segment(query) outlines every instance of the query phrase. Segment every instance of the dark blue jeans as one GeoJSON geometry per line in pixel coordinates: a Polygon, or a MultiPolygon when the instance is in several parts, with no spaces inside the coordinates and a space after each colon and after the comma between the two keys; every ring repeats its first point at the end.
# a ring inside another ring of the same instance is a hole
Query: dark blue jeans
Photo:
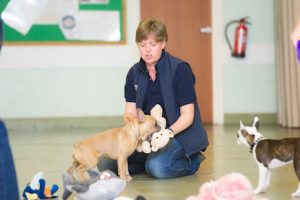
{"type": "Polygon", "coordinates": [[[0,120],[0,199],[7,200],[17,200],[19,199],[19,195],[17,181],[13,158],[10,146],[8,137],[7,130],[4,123],[0,120]]]}
{"type": "MultiPolygon", "coordinates": [[[[195,173],[199,169],[200,163],[204,160],[204,156],[199,153],[193,155],[189,158],[185,156],[185,153],[183,148],[175,138],[170,140],[167,146],[159,150],[160,151],[149,153],[151,154],[140,153],[136,151],[128,158],[128,164],[129,172],[132,176],[133,174],[146,173],[155,178],[173,178],[183,176],[191,175],[195,173]]],[[[117,173],[117,161],[106,157],[101,157],[98,164],[98,169],[101,171],[108,169],[113,171],[117,173]]]]}

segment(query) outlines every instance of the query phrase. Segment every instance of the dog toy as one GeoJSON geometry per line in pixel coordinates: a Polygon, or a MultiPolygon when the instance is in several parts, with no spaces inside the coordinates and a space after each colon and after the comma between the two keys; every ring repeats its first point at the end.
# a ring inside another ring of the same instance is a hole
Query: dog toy
{"type": "Polygon", "coordinates": [[[112,200],[122,192],[125,188],[126,184],[125,180],[121,179],[112,172],[108,170],[101,173],[95,171],[90,169],[87,170],[90,177],[90,179],[83,181],[74,181],[70,174],[67,173],[63,174],[63,178],[64,192],[62,198],[64,200],[68,199],[73,192],[77,193],[76,194],[75,200],[112,200]]]}
{"type": "Polygon", "coordinates": [[[165,129],[166,127],[166,119],[163,117],[162,116],[163,111],[161,106],[158,104],[157,104],[151,109],[150,114],[152,116],[156,119],[158,124],[161,128],[161,131],[158,132],[153,134],[151,137],[144,141],[140,142],[137,148],[137,151],[147,153],[147,154],[151,152],[152,151],[156,152],[157,151],[166,145],[170,141],[168,140],[174,136],[174,134],[170,133],[171,131],[167,129],[165,129]],[[153,142],[152,141],[155,136],[155,138],[153,142]]]}
{"type": "Polygon", "coordinates": [[[32,178],[31,182],[27,184],[24,190],[22,195],[24,199],[28,200],[43,199],[55,199],[59,196],[56,196],[53,194],[57,192],[59,188],[56,184],[52,185],[51,190],[50,187],[46,186],[46,182],[43,177],[43,172],[39,172],[32,178]]]}
{"type": "Polygon", "coordinates": [[[202,185],[199,190],[199,194],[196,196],[190,196],[185,200],[220,200],[218,199],[227,200],[253,200],[252,186],[248,178],[243,175],[243,174],[235,172],[227,174],[221,177],[215,181],[213,181],[207,182],[202,185]]]}
{"type": "Polygon", "coordinates": [[[137,151],[139,152],[143,152],[147,154],[149,154],[151,152],[150,139],[149,140],[141,141],[139,143],[137,147],[137,151]]]}
{"type": "Polygon", "coordinates": [[[174,133],[168,129],[164,129],[160,131],[155,133],[152,135],[151,144],[151,149],[154,153],[155,152],[167,145],[170,139],[174,137],[174,133]]]}
{"type": "Polygon", "coordinates": [[[35,193],[31,193],[33,194],[26,192],[25,194],[27,199],[30,200],[37,200],[38,199],[38,195],[35,193]]]}

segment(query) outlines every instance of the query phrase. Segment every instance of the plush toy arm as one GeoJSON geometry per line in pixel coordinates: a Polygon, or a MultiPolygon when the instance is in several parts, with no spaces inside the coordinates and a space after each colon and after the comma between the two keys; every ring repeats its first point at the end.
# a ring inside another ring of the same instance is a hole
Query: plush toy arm
{"type": "Polygon", "coordinates": [[[171,138],[175,137],[174,136],[174,132],[169,128],[164,130],[168,130],[169,136],[171,138]]]}
{"type": "Polygon", "coordinates": [[[147,154],[151,152],[151,150],[150,143],[147,141],[139,141],[138,145],[136,149],[138,152],[142,152],[147,153],[147,154]]]}
{"type": "Polygon", "coordinates": [[[142,152],[143,151],[142,148],[142,141],[139,141],[136,149],[138,152],[142,152]]]}
{"type": "Polygon", "coordinates": [[[158,146],[152,146],[151,149],[153,152],[157,152],[159,148],[158,146]]]}
{"type": "Polygon", "coordinates": [[[150,143],[147,141],[143,141],[142,146],[142,148],[143,152],[147,154],[151,152],[151,150],[150,143]]]}
{"type": "Polygon", "coordinates": [[[53,196],[55,192],[56,193],[57,192],[59,188],[58,185],[54,184],[53,184],[51,188],[50,195],[53,196]]]}
{"type": "Polygon", "coordinates": [[[40,186],[37,193],[39,198],[41,199],[45,199],[46,197],[44,193],[46,185],[46,183],[44,179],[40,179],[39,182],[40,186]]]}

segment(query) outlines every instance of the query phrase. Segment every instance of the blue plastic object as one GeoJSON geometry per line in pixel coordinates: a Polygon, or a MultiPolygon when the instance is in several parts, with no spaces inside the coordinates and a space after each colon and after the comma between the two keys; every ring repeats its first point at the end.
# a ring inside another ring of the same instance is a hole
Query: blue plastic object
{"type": "Polygon", "coordinates": [[[300,40],[298,40],[297,45],[297,49],[296,50],[298,62],[300,63],[300,40]]]}

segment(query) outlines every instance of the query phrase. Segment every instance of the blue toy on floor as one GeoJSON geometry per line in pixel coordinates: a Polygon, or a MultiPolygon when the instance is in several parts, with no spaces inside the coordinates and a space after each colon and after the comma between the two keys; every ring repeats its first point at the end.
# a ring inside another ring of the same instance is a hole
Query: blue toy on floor
{"type": "Polygon", "coordinates": [[[33,178],[30,183],[27,184],[23,192],[22,196],[27,200],[46,199],[56,199],[59,197],[54,195],[58,190],[59,188],[56,184],[52,185],[51,190],[50,187],[46,186],[46,182],[44,178],[43,179],[43,174],[42,172],[38,172],[33,178]]]}

